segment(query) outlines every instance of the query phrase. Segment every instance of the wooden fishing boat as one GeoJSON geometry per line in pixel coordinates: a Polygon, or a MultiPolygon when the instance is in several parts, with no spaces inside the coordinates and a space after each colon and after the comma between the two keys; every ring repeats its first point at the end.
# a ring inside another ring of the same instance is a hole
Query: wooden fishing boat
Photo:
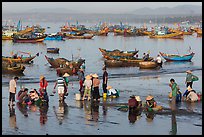
{"type": "Polygon", "coordinates": [[[66,38],[71,39],[91,39],[95,36],[93,35],[87,35],[77,36],[68,34],[67,33],[66,38]]]}
{"type": "Polygon", "coordinates": [[[107,54],[111,56],[128,56],[132,57],[138,53],[139,51],[140,50],[126,51],[122,51],[117,49],[113,50],[109,50],[101,48],[98,49],[101,51],[102,55],[106,55],[107,54]]]}
{"type": "Polygon", "coordinates": [[[14,43],[32,43],[43,42],[43,40],[48,36],[44,34],[45,35],[34,37],[35,38],[28,37],[24,37],[26,38],[16,35],[14,35],[13,40],[14,43]]]}
{"type": "Polygon", "coordinates": [[[2,31],[2,40],[12,40],[13,38],[13,34],[17,32],[15,31],[2,31]]]}
{"type": "Polygon", "coordinates": [[[191,61],[191,60],[195,54],[196,53],[192,52],[189,54],[182,55],[174,54],[168,54],[160,52],[159,52],[163,58],[167,61],[191,61]]]}
{"type": "Polygon", "coordinates": [[[59,48],[47,48],[47,53],[57,53],[58,55],[59,51],[59,48]]]}
{"type": "MultiPolygon", "coordinates": [[[[108,63],[106,62],[110,63],[107,65],[114,66],[114,62],[115,64],[116,66],[120,64],[119,60],[120,61],[122,61],[122,63],[121,67],[137,66],[139,65],[139,62],[144,62],[144,59],[142,58],[129,57],[123,56],[112,56],[104,55],[104,59],[105,58],[108,60],[110,60],[109,62],[107,61],[105,62],[108,63]],[[115,60],[115,62],[113,61],[112,63],[111,60],[114,60],[115,60]]],[[[153,59],[153,57],[151,57],[147,60],[150,61],[154,60],[153,59]]]]}
{"type": "Polygon", "coordinates": [[[23,63],[27,64],[32,63],[33,59],[40,54],[38,52],[36,55],[28,57],[19,57],[15,58],[6,56],[2,56],[2,61],[12,62],[19,63],[23,63]]]}
{"type": "Polygon", "coordinates": [[[51,67],[55,68],[59,68],[59,67],[63,68],[65,65],[66,67],[68,62],[68,65],[72,64],[74,68],[77,68],[81,66],[85,61],[85,59],[79,59],[76,61],[70,61],[64,58],[60,58],[54,59],[55,58],[50,58],[45,55],[46,60],[50,63],[51,67]]]}
{"type": "Polygon", "coordinates": [[[16,64],[15,66],[11,66],[13,65],[6,63],[8,62],[3,62],[2,60],[2,73],[5,74],[13,74],[18,75],[19,74],[23,74],[24,69],[25,71],[25,66],[24,66],[20,64],[16,64]]]}
{"type": "Polygon", "coordinates": [[[87,34],[92,34],[98,36],[107,36],[108,34],[108,30],[102,30],[96,31],[90,30],[85,32],[89,33],[87,34]]]}
{"type": "Polygon", "coordinates": [[[114,67],[123,67],[124,65],[123,61],[113,60],[105,60],[104,63],[106,67],[111,67],[109,68],[114,67]]]}
{"type": "Polygon", "coordinates": [[[143,62],[139,62],[139,68],[142,69],[153,69],[160,68],[160,65],[157,63],[153,61],[141,61],[143,62]]]}
{"type": "Polygon", "coordinates": [[[178,32],[180,33],[173,33],[161,35],[158,35],[154,34],[149,36],[149,38],[164,38],[177,39],[183,39],[184,38],[183,35],[184,35],[183,32],[178,32]]]}
{"type": "Polygon", "coordinates": [[[66,72],[67,73],[72,76],[73,75],[77,75],[77,73],[79,69],[80,68],[72,68],[72,69],[68,67],[60,68],[61,67],[57,68],[56,69],[57,75],[62,74],[63,76],[66,72]]]}
{"type": "Polygon", "coordinates": [[[198,30],[197,30],[196,34],[197,32],[197,37],[202,37],[202,30],[200,29],[198,30]]]}

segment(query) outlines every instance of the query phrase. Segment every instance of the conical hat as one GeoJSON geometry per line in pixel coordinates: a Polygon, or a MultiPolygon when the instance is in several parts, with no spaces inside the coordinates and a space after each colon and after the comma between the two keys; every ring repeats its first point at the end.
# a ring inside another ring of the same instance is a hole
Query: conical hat
{"type": "Polygon", "coordinates": [[[90,74],[89,76],[88,74],[85,78],[88,80],[92,79],[91,78],[90,74]]]}
{"type": "Polygon", "coordinates": [[[45,79],[44,75],[41,75],[40,78],[41,81],[44,77],[45,79]]]}
{"type": "Polygon", "coordinates": [[[112,88],[112,86],[107,86],[106,90],[107,88],[108,90],[112,88]]]}
{"type": "Polygon", "coordinates": [[[146,100],[150,100],[154,98],[153,96],[149,95],[146,97],[146,100]]]}
{"type": "Polygon", "coordinates": [[[141,101],[141,100],[140,96],[135,96],[135,98],[137,101],[141,101]]]}
{"type": "Polygon", "coordinates": [[[71,76],[67,73],[66,73],[62,76],[65,77],[71,76]]]}
{"type": "Polygon", "coordinates": [[[98,76],[96,73],[92,75],[92,77],[97,78],[98,76]]]}

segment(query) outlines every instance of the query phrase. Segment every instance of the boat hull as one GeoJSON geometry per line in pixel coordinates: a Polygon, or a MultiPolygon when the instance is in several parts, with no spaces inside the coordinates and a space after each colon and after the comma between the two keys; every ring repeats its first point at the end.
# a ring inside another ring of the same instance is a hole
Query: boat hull
{"type": "Polygon", "coordinates": [[[167,61],[191,61],[191,60],[193,57],[195,53],[192,52],[192,53],[185,55],[181,55],[183,56],[179,55],[167,54],[160,52],[159,52],[163,58],[167,61]]]}

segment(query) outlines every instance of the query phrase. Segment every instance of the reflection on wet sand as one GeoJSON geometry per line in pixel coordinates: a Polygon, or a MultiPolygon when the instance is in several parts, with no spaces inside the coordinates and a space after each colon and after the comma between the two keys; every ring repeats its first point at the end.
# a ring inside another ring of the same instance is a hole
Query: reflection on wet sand
{"type": "Polygon", "coordinates": [[[106,99],[103,99],[102,110],[103,108],[103,121],[106,121],[107,115],[107,110],[108,110],[107,106],[106,102],[107,104],[106,99]]]}
{"type": "Polygon", "coordinates": [[[88,126],[90,124],[91,118],[91,102],[89,101],[83,101],[84,110],[85,114],[85,120],[86,120],[85,122],[88,126]]]}
{"type": "Polygon", "coordinates": [[[171,135],[176,135],[177,133],[177,129],[176,116],[175,111],[172,111],[171,123],[172,123],[170,134],[171,135]]]}
{"type": "Polygon", "coordinates": [[[19,102],[15,103],[17,104],[17,107],[20,111],[25,117],[28,117],[28,113],[27,110],[28,112],[27,105],[21,104],[19,102]]]}
{"type": "Polygon", "coordinates": [[[9,115],[10,113],[9,118],[9,126],[14,129],[17,130],[18,128],[16,123],[16,119],[15,108],[13,106],[9,106],[9,115]]]}
{"type": "Polygon", "coordinates": [[[96,102],[91,102],[91,113],[93,121],[98,122],[99,116],[99,101],[94,101],[96,102]]]}
{"type": "Polygon", "coordinates": [[[134,111],[129,111],[128,118],[129,122],[133,124],[134,123],[141,118],[141,115],[142,111],[141,110],[138,110],[134,111]]]}
{"type": "Polygon", "coordinates": [[[64,102],[59,102],[58,110],[54,105],[53,108],[54,112],[59,122],[59,126],[60,125],[62,124],[64,119],[67,114],[68,116],[68,105],[64,102]]]}
{"type": "Polygon", "coordinates": [[[152,122],[154,118],[156,115],[153,111],[151,112],[147,112],[145,113],[146,117],[146,121],[148,122],[152,122]]]}
{"type": "Polygon", "coordinates": [[[195,106],[195,104],[198,102],[184,102],[186,103],[187,111],[190,112],[194,112],[195,106]]]}
{"type": "Polygon", "coordinates": [[[43,125],[47,122],[48,119],[47,118],[48,107],[50,107],[48,105],[44,105],[39,107],[40,117],[40,124],[43,125]]]}

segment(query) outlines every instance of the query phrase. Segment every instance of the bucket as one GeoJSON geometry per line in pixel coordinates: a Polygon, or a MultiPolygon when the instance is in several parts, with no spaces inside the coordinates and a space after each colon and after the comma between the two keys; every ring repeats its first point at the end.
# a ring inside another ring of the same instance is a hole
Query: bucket
{"type": "Polygon", "coordinates": [[[103,93],[103,98],[106,98],[107,97],[107,93],[103,93]]]}
{"type": "Polygon", "coordinates": [[[75,96],[76,101],[77,100],[81,100],[81,94],[80,93],[76,93],[75,96]]]}

